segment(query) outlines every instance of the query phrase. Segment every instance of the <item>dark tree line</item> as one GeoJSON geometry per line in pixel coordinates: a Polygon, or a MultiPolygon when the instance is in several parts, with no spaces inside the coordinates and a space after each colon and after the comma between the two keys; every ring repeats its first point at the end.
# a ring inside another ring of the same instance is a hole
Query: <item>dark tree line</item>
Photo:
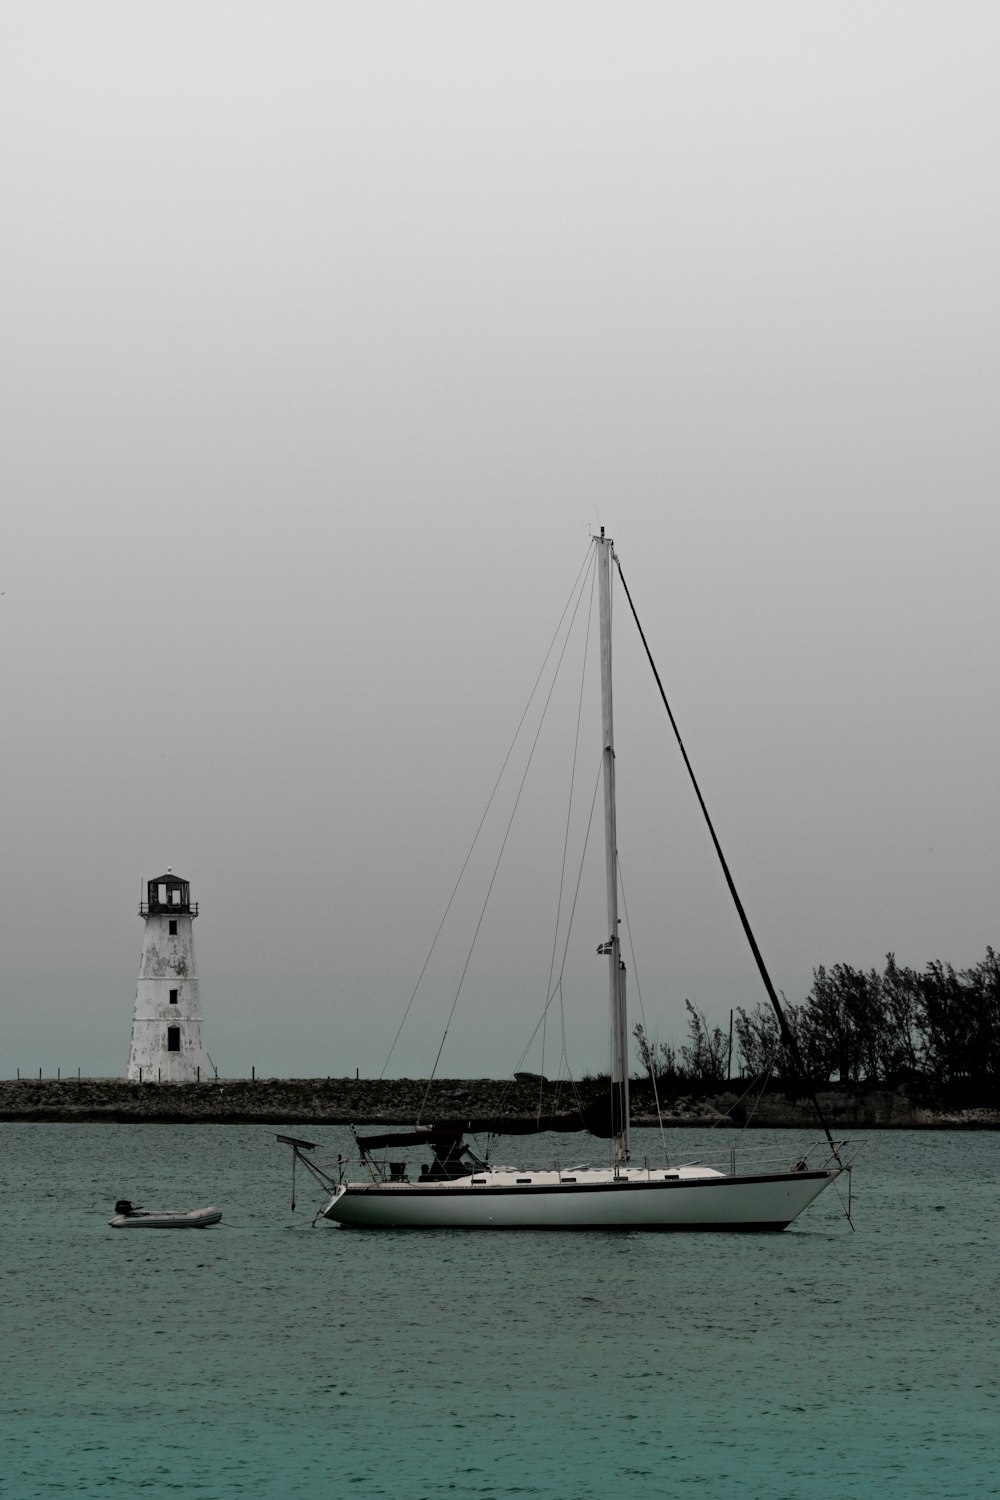
{"type": "MultiPolygon", "coordinates": [[[[802,1005],[782,1004],[802,1061],[801,1069],[781,1043],[777,1019],[766,1000],[749,1011],[739,1007],[734,1013],[734,1047],[743,1074],[772,1073],[786,1083],[804,1075],[814,1084],[893,1084],[910,1081],[939,1085],[959,1082],[996,1087],[1000,1081],[1000,957],[989,947],[983,961],[957,972],[950,964],[932,961],[921,971],[899,966],[889,953],[884,970],[863,971],[843,964],[815,969],[813,986],[802,1005]]],[[[670,1046],[649,1041],[641,1027],[634,1029],[643,1070],[658,1078],[723,1083],[730,1068],[729,1034],[710,1026],[688,1000],[689,1043],[677,1053],[670,1046]]]]}
{"type": "Polygon", "coordinates": [[[661,1043],[648,1037],[642,1024],[637,1024],[633,1031],[640,1062],[648,1076],[668,1083],[690,1081],[712,1084],[726,1082],[731,1068],[730,1036],[719,1027],[710,1027],[705,1018],[689,1000],[685,1000],[688,1017],[689,1042],[678,1051],[670,1043],[661,1043]]]}

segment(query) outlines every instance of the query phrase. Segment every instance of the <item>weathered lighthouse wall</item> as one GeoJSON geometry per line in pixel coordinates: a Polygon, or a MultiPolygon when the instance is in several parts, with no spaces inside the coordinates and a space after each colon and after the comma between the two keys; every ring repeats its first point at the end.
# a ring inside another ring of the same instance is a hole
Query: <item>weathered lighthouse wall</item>
{"type": "Polygon", "coordinates": [[[127,1073],[129,1081],[191,1082],[212,1077],[212,1068],[204,1049],[203,1018],[194,951],[192,913],[185,898],[184,908],[163,909],[152,899],[145,911],[144,939],[135,999],[127,1073]]]}

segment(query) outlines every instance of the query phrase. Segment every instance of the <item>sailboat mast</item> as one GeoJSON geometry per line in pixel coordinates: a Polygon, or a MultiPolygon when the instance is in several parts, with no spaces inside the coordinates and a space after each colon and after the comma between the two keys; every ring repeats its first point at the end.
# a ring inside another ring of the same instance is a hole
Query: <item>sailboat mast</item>
{"type": "Polygon", "coordinates": [[[604,948],[608,955],[610,1003],[612,1140],[614,1166],[624,1166],[629,1159],[628,1037],[624,966],[621,959],[619,932],[612,680],[611,631],[611,566],[614,545],[601,527],[601,537],[594,539],[597,549],[601,660],[602,715],[606,868],[609,939],[604,948]]]}

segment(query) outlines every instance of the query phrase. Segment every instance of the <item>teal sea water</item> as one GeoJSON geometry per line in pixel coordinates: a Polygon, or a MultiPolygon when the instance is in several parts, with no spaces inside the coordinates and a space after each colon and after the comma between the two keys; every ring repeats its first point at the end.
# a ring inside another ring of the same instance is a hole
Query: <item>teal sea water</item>
{"type": "MultiPolygon", "coordinates": [[[[875,1133],[854,1172],[853,1234],[831,1189],[784,1235],[366,1233],[310,1223],[321,1196],[300,1173],[298,1211],[289,1212],[290,1164],[271,1127],[0,1125],[4,1212],[0,1328],[0,1495],[16,1500],[57,1497],[393,1497],[397,1500],[691,1496],[809,1500],[868,1495],[967,1499],[1000,1494],[996,1135],[875,1133]],[[118,1232],[106,1227],[118,1195],[154,1208],[218,1204],[224,1223],[204,1232],[118,1232]]],[[[348,1145],[346,1131],[292,1129],[319,1142],[326,1161],[348,1145]]],[[[543,1165],[554,1148],[515,1143],[499,1155],[543,1165]]],[[[788,1156],[799,1138],[761,1134],[788,1156]]],[[[580,1139],[562,1142],[564,1162],[579,1156],[580,1139]]],[[[690,1154],[688,1136],[672,1139],[678,1154],[690,1154]]]]}

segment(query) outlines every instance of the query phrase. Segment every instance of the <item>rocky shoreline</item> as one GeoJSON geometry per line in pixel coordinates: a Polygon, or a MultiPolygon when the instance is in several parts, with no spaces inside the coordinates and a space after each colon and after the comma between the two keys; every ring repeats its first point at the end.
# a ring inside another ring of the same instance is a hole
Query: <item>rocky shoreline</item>
{"type": "MultiPolygon", "coordinates": [[[[533,1127],[540,1112],[553,1130],[578,1127],[579,1105],[598,1105],[606,1095],[607,1081],[587,1080],[572,1090],[538,1080],[375,1080],[328,1078],[324,1079],[229,1079],[187,1084],[131,1083],[120,1079],[0,1080],[0,1121],[223,1124],[402,1125],[421,1120],[515,1133],[533,1127]]],[[[864,1129],[1000,1129],[1000,1101],[965,1097],[961,1089],[933,1094],[906,1084],[895,1089],[825,1088],[818,1094],[821,1107],[833,1131],[864,1129]]],[[[664,1122],[672,1127],[755,1124],[772,1128],[811,1127],[817,1122],[810,1098],[773,1087],[754,1103],[743,1098],[737,1081],[727,1087],[660,1094],[664,1122]]],[[[632,1084],[633,1124],[656,1124],[652,1092],[647,1084],[632,1084]]]]}

